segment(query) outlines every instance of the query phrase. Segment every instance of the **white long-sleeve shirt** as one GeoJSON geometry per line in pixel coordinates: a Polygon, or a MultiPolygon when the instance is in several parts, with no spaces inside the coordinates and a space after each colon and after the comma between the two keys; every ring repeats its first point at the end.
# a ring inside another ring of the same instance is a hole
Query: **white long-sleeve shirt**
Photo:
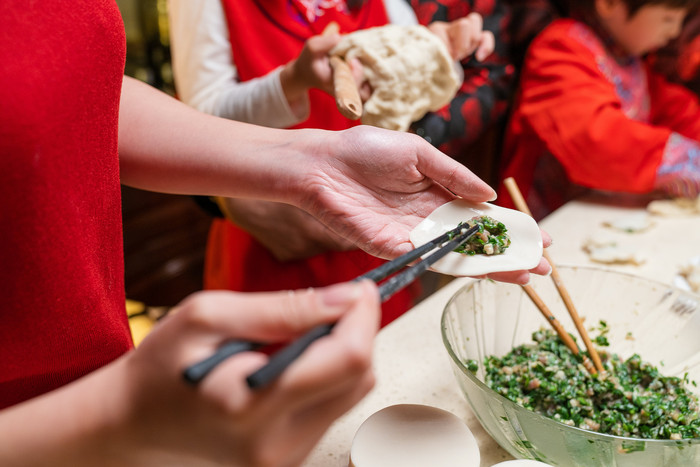
{"type": "MultiPolygon", "coordinates": [[[[244,82],[239,82],[236,68],[234,64],[226,19],[220,0],[169,0],[169,10],[171,49],[174,78],[179,99],[200,111],[226,118],[276,128],[287,128],[308,118],[309,108],[308,98],[299,108],[292,109],[286,99],[280,81],[281,66],[264,76],[244,82]]],[[[418,23],[413,10],[405,0],[384,0],[390,23],[408,25],[418,23]]]]}

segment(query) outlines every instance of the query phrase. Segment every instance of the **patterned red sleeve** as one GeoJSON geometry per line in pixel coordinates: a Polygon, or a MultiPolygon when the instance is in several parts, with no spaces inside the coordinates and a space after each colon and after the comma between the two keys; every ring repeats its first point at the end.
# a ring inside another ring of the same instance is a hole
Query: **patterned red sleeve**
{"type": "Polygon", "coordinates": [[[487,129],[504,117],[513,91],[515,70],[509,59],[509,46],[506,30],[510,18],[508,6],[502,0],[410,0],[420,24],[426,25],[435,21],[452,21],[474,12],[481,14],[484,19],[484,29],[492,31],[496,40],[495,52],[481,63],[470,57],[462,61],[465,79],[457,95],[448,105],[436,112],[429,113],[413,125],[413,130],[436,146],[456,140],[465,143],[473,142],[487,129]]]}

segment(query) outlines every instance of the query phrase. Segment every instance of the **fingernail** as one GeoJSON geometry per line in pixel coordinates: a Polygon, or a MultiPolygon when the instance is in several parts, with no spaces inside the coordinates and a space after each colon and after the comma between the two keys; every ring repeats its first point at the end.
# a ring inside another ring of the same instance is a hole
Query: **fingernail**
{"type": "Polygon", "coordinates": [[[493,192],[492,198],[489,199],[489,202],[492,202],[496,200],[497,198],[497,193],[494,189],[493,192]]]}
{"type": "Polygon", "coordinates": [[[320,291],[322,303],[326,306],[335,307],[349,304],[357,300],[361,294],[361,287],[359,283],[342,283],[331,286],[325,288],[320,291]]]}

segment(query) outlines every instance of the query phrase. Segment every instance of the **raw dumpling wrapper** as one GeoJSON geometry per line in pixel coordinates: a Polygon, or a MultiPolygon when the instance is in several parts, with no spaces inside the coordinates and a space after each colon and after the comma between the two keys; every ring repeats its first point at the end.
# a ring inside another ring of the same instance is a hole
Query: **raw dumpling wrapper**
{"type": "Polygon", "coordinates": [[[584,242],[583,249],[588,255],[590,260],[594,262],[603,264],[632,265],[640,265],[644,263],[644,259],[640,257],[637,249],[628,243],[618,241],[612,238],[607,238],[600,236],[590,237],[584,242]]]}
{"type": "Polygon", "coordinates": [[[671,217],[686,217],[700,215],[700,196],[694,199],[680,198],[657,200],[650,202],[647,206],[647,211],[655,215],[671,217]]]}
{"type": "Polygon", "coordinates": [[[359,428],[353,440],[350,456],[350,467],[386,467],[390,466],[413,467],[439,466],[446,467],[479,466],[480,454],[478,445],[474,436],[463,420],[450,412],[436,407],[414,404],[400,404],[383,408],[369,417],[359,428]]]}
{"type": "Polygon", "coordinates": [[[477,216],[488,216],[503,223],[511,240],[511,244],[503,254],[490,256],[484,255],[468,255],[452,252],[431,266],[434,271],[455,276],[478,276],[495,272],[500,272],[531,269],[537,266],[542,256],[543,244],[540,230],[533,218],[521,212],[486,203],[476,204],[461,200],[455,200],[438,208],[412,230],[410,234],[410,241],[417,247],[454,228],[461,222],[465,222],[477,216]]]}
{"type": "Polygon", "coordinates": [[[330,54],[343,57],[347,61],[357,57],[363,65],[365,75],[373,90],[371,97],[365,102],[361,123],[394,130],[405,131],[410,127],[411,123],[420,119],[429,111],[435,111],[446,105],[455,95],[461,84],[455,66],[444,43],[424,26],[417,25],[411,26],[388,25],[354,32],[343,37],[330,54]]]}

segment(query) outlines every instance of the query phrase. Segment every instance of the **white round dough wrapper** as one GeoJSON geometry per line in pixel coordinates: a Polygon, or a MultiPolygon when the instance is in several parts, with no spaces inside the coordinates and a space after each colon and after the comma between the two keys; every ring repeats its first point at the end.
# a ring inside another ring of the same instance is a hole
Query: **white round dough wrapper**
{"type": "Polygon", "coordinates": [[[433,265],[431,269],[440,273],[456,276],[478,276],[490,273],[532,269],[538,265],[542,256],[543,244],[540,229],[533,218],[519,211],[505,208],[487,203],[476,204],[461,200],[456,200],[440,206],[414,228],[410,234],[410,241],[417,247],[454,228],[461,222],[465,222],[476,216],[488,216],[503,223],[511,240],[511,245],[500,255],[467,255],[451,252],[433,265]]]}
{"type": "Polygon", "coordinates": [[[440,466],[445,467],[479,466],[480,460],[480,452],[475,438],[464,421],[450,412],[434,407],[415,404],[400,404],[387,407],[378,411],[365,420],[356,433],[351,448],[350,467],[386,467],[390,466],[413,467],[440,466]]]}

